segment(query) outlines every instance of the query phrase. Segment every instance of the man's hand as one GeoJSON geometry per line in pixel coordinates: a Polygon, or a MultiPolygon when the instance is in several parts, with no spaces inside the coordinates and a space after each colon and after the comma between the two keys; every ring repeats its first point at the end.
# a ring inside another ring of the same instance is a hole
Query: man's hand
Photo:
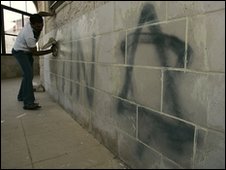
{"type": "Polygon", "coordinates": [[[57,44],[53,44],[51,48],[53,56],[57,56],[58,49],[57,48],[57,44]]]}

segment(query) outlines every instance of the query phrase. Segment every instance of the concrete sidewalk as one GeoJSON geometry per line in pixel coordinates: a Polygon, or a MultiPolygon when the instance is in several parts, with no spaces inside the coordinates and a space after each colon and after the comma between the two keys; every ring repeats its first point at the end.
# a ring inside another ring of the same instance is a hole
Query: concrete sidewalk
{"type": "MultiPolygon", "coordinates": [[[[49,169],[47,168],[56,169],[117,169],[126,169],[126,166],[121,161],[114,157],[114,155],[102,145],[90,134],[84,129],[74,120],[56,103],[52,101],[46,92],[39,92],[35,93],[36,98],[42,107],[41,109],[32,111],[23,109],[23,103],[16,100],[17,93],[20,85],[21,78],[15,78],[17,79],[1,80],[1,169],[49,169]]],[[[34,80],[38,80],[37,76],[34,80]]]]}

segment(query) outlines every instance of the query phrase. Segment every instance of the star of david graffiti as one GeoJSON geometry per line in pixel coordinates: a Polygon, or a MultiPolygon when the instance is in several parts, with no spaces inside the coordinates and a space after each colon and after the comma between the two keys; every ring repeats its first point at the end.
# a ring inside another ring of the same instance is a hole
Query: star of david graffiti
{"type": "MultiPolygon", "coordinates": [[[[163,33],[159,25],[153,24],[148,27],[149,32],[142,33],[142,26],[146,23],[153,23],[157,21],[157,17],[154,6],[151,4],[145,4],[142,10],[138,23],[138,28],[134,32],[127,35],[127,37],[130,41],[127,42],[127,48],[128,64],[132,66],[127,68],[125,74],[124,83],[119,96],[124,99],[127,99],[129,94],[133,94],[133,87],[132,78],[135,55],[137,48],[140,42],[146,43],[150,44],[154,46],[157,52],[159,62],[162,67],[169,67],[170,65],[169,59],[167,55],[167,50],[173,51],[176,56],[176,62],[174,67],[180,68],[184,68],[191,60],[192,49],[187,43],[187,48],[185,42],[181,40],[175,36],[163,33]]],[[[193,145],[194,128],[183,123],[179,121],[175,124],[169,122],[158,114],[154,113],[154,112],[141,109],[143,113],[142,115],[145,115],[147,119],[145,125],[149,125],[151,127],[142,127],[150,130],[146,130],[146,134],[141,134],[142,140],[148,143],[155,140],[156,135],[158,139],[161,138],[166,141],[166,144],[159,145],[165,147],[170,148],[174,156],[179,154],[181,158],[176,156],[175,161],[182,162],[180,159],[187,155],[192,156],[192,149],[189,149],[188,144],[191,146],[193,145]]],[[[175,82],[175,78],[170,71],[164,73],[165,88],[165,97],[172,112],[176,117],[183,118],[183,114],[181,112],[179,100],[177,94],[177,86],[175,82]]],[[[121,100],[118,100],[117,107],[117,111],[119,115],[126,113],[130,113],[130,108],[126,106],[126,103],[121,100]]],[[[141,161],[145,150],[144,146],[138,144],[136,148],[135,148],[137,156],[141,161]]],[[[126,44],[124,40],[121,44],[121,51],[124,57],[125,55],[126,44]]],[[[166,152],[166,155],[170,157],[171,152],[166,152]]],[[[162,152],[161,147],[159,152],[162,152]]],[[[138,133],[138,138],[140,137],[138,133]]]]}
{"type": "MultiPolygon", "coordinates": [[[[162,32],[159,25],[152,25],[148,27],[150,33],[142,33],[143,28],[139,27],[132,33],[128,35],[127,39],[132,40],[127,43],[128,58],[128,65],[134,65],[135,53],[140,41],[154,45],[156,49],[161,66],[165,67],[169,67],[169,59],[167,58],[166,49],[170,49],[176,54],[177,58],[175,67],[184,67],[186,61],[184,60],[185,54],[189,62],[191,58],[192,48],[188,45],[186,50],[185,46],[185,42],[184,42],[175,36],[166,34],[162,32]]],[[[139,19],[138,26],[142,26],[146,23],[152,23],[158,20],[157,18],[154,6],[151,4],[146,4],[143,8],[139,19]]],[[[166,82],[167,81],[171,83],[167,86],[168,90],[169,88],[167,96],[172,100],[171,106],[179,118],[181,117],[180,113],[177,109],[178,103],[175,91],[175,83],[173,78],[170,73],[165,73],[166,82]]],[[[121,97],[127,99],[129,92],[133,92],[133,86],[131,81],[133,72],[133,67],[128,67],[126,70],[124,82],[122,89],[119,95],[121,97]]],[[[124,40],[121,44],[121,51],[124,57],[125,53],[126,44],[124,40]]],[[[118,112],[123,109],[123,102],[119,100],[117,108],[118,112]]]]}

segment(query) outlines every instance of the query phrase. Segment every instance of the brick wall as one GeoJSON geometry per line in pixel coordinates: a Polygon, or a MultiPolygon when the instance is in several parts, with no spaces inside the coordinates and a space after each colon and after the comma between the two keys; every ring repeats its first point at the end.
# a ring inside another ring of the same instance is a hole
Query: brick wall
{"type": "Polygon", "coordinates": [[[67,2],[56,11],[57,15],[46,20],[46,33],[42,38],[40,44],[46,43],[51,36],[58,40],[59,52],[57,57],[47,55],[41,58],[41,71],[42,81],[49,94],[67,110],[72,117],[91,133],[110,150],[132,168],[225,168],[225,69],[225,2],[177,1],[172,2],[160,1],[147,2],[143,1],[110,1],[99,4],[95,1],[89,2],[67,2]]]}

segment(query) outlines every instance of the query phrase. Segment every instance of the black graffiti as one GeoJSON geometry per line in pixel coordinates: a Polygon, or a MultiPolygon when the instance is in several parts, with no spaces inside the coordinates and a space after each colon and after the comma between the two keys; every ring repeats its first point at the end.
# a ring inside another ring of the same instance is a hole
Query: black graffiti
{"type": "MultiPolygon", "coordinates": [[[[139,110],[139,120],[140,124],[139,127],[140,133],[138,133],[138,138],[143,142],[148,144],[156,149],[160,152],[167,156],[171,159],[186,167],[190,167],[190,162],[189,158],[191,158],[193,154],[193,144],[195,127],[191,125],[178,120],[174,120],[168,117],[163,117],[156,112],[140,107],[139,110]]],[[[143,154],[145,151],[145,147],[142,147],[138,144],[135,150],[138,158],[142,160],[143,154]]]]}
{"type": "MultiPolygon", "coordinates": [[[[94,64],[90,64],[90,80],[88,80],[87,68],[84,62],[84,54],[82,45],[79,39],[76,43],[77,47],[77,52],[76,56],[78,57],[77,59],[79,62],[77,62],[77,81],[80,82],[81,82],[81,75],[82,73],[85,80],[85,82],[86,88],[85,86],[86,91],[86,95],[88,100],[89,106],[92,107],[94,95],[94,91],[88,87],[94,87],[94,79],[95,71],[94,64]],[[80,62],[81,60],[83,62],[80,62]]],[[[93,34],[92,37],[92,56],[91,61],[94,62],[95,62],[95,51],[96,45],[95,38],[95,34],[93,34]]],[[[77,99],[79,98],[80,94],[80,87],[78,86],[76,86],[77,95],[77,99]]]]}
{"type": "MultiPolygon", "coordinates": [[[[73,66],[71,62],[70,65],[70,77],[69,75],[70,79],[70,80],[74,79],[72,78],[73,72],[73,66]]],[[[73,83],[74,82],[70,81],[70,85],[69,94],[72,95],[73,91],[73,83]]],[[[73,53],[71,52],[70,52],[70,59],[71,61],[73,57],[73,53]]],[[[71,49],[73,49],[73,47],[72,43],[70,43],[71,49]]],[[[72,40],[72,37],[71,38],[72,40]]]]}
{"type": "MultiPolygon", "coordinates": [[[[161,30],[160,26],[156,24],[157,25],[152,25],[148,27],[150,33],[143,33],[141,32],[143,28],[139,27],[132,33],[127,36],[127,40],[128,62],[129,65],[134,65],[135,53],[140,42],[141,43],[147,43],[152,44],[155,46],[161,66],[165,67],[169,67],[169,60],[167,56],[166,50],[172,50],[177,57],[176,63],[175,67],[184,67],[185,63],[184,57],[187,53],[187,61],[190,61],[192,51],[190,46],[188,44],[187,51],[185,48],[185,43],[181,40],[175,36],[171,35],[164,34],[161,30]]],[[[157,21],[157,18],[154,6],[151,4],[146,4],[143,8],[139,19],[138,26],[142,26],[146,23],[152,23],[157,21]]],[[[167,85],[168,91],[168,95],[172,101],[172,106],[177,116],[181,117],[181,115],[177,108],[179,107],[175,91],[175,84],[174,79],[170,73],[166,73],[165,77],[167,82],[171,82],[167,85]]],[[[119,96],[123,98],[127,99],[129,92],[133,95],[133,87],[131,82],[132,78],[133,68],[132,66],[126,68],[125,78],[123,86],[119,96]]],[[[124,110],[123,102],[119,101],[117,107],[118,113],[124,110]]],[[[124,40],[121,44],[121,51],[124,57],[125,55],[126,45],[124,40]]]]}
{"type": "MultiPolygon", "coordinates": [[[[127,99],[129,94],[133,94],[133,89],[132,78],[134,61],[135,57],[135,53],[140,42],[141,43],[146,43],[154,45],[157,52],[158,58],[161,66],[166,67],[170,66],[169,62],[169,58],[167,56],[167,50],[170,50],[174,52],[176,56],[176,62],[174,67],[183,68],[185,65],[190,63],[192,50],[188,44],[187,47],[187,51],[185,48],[185,42],[181,40],[175,36],[166,34],[162,32],[160,26],[156,24],[148,27],[149,32],[142,33],[142,29],[144,28],[140,27],[146,23],[152,23],[157,21],[157,18],[154,6],[151,4],[145,4],[141,12],[138,24],[139,27],[132,33],[127,35],[127,48],[128,64],[132,66],[126,68],[125,77],[123,86],[119,95],[122,98],[127,99]],[[186,54],[187,60],[186,62],[184,58],[186,54]]],[[[165,96],[170,103],[172,111],[177,115],[175,116],[182,118],[182,114],[179,110],[180,106],[178,99],[177,93],[177,87],[173,75],[169,72],[165,72],[165,87],[167,90],[165,96]]],[[[192,137],[185,140],[181,139],[180,147],[177,148],[173,143],[168,146],[180,154],[184,154],[183,148],[182,146],[187,142],[193,143],[192,137]]],[[[121,100],[118,100],[117,107],[118,114],[124,114],[130,113],[130,111],[121,100]]],[[[166,128],[175,129],[177,128],[164,121],[164,119],[158,118],[159,124],[163,124],[166,132],[170,133],[166,128]]],[[[138,145],[136,149],[137,149],[137,155],[140,159],[142,156],[145,148],[138,145]]],[[[125,55],[126,44],[124,40],[121,44],[121,51],[124,57],[125,55]]],[[[173,141],[175,135],[173,136],[174,132],[172,132],[172,136],[168,135],[166,140],[173,141]]],[[[145,139],[148,142],[151,138],[151,134],[148,133],[145,139]]],[[[193,133],[193,129],[188,129],[189,135],[193,133]]],[[[177,133],[175,138],[179,138],[177,133]]],[[[181,130],[179,134],[181,134],[181,130]]]]}

